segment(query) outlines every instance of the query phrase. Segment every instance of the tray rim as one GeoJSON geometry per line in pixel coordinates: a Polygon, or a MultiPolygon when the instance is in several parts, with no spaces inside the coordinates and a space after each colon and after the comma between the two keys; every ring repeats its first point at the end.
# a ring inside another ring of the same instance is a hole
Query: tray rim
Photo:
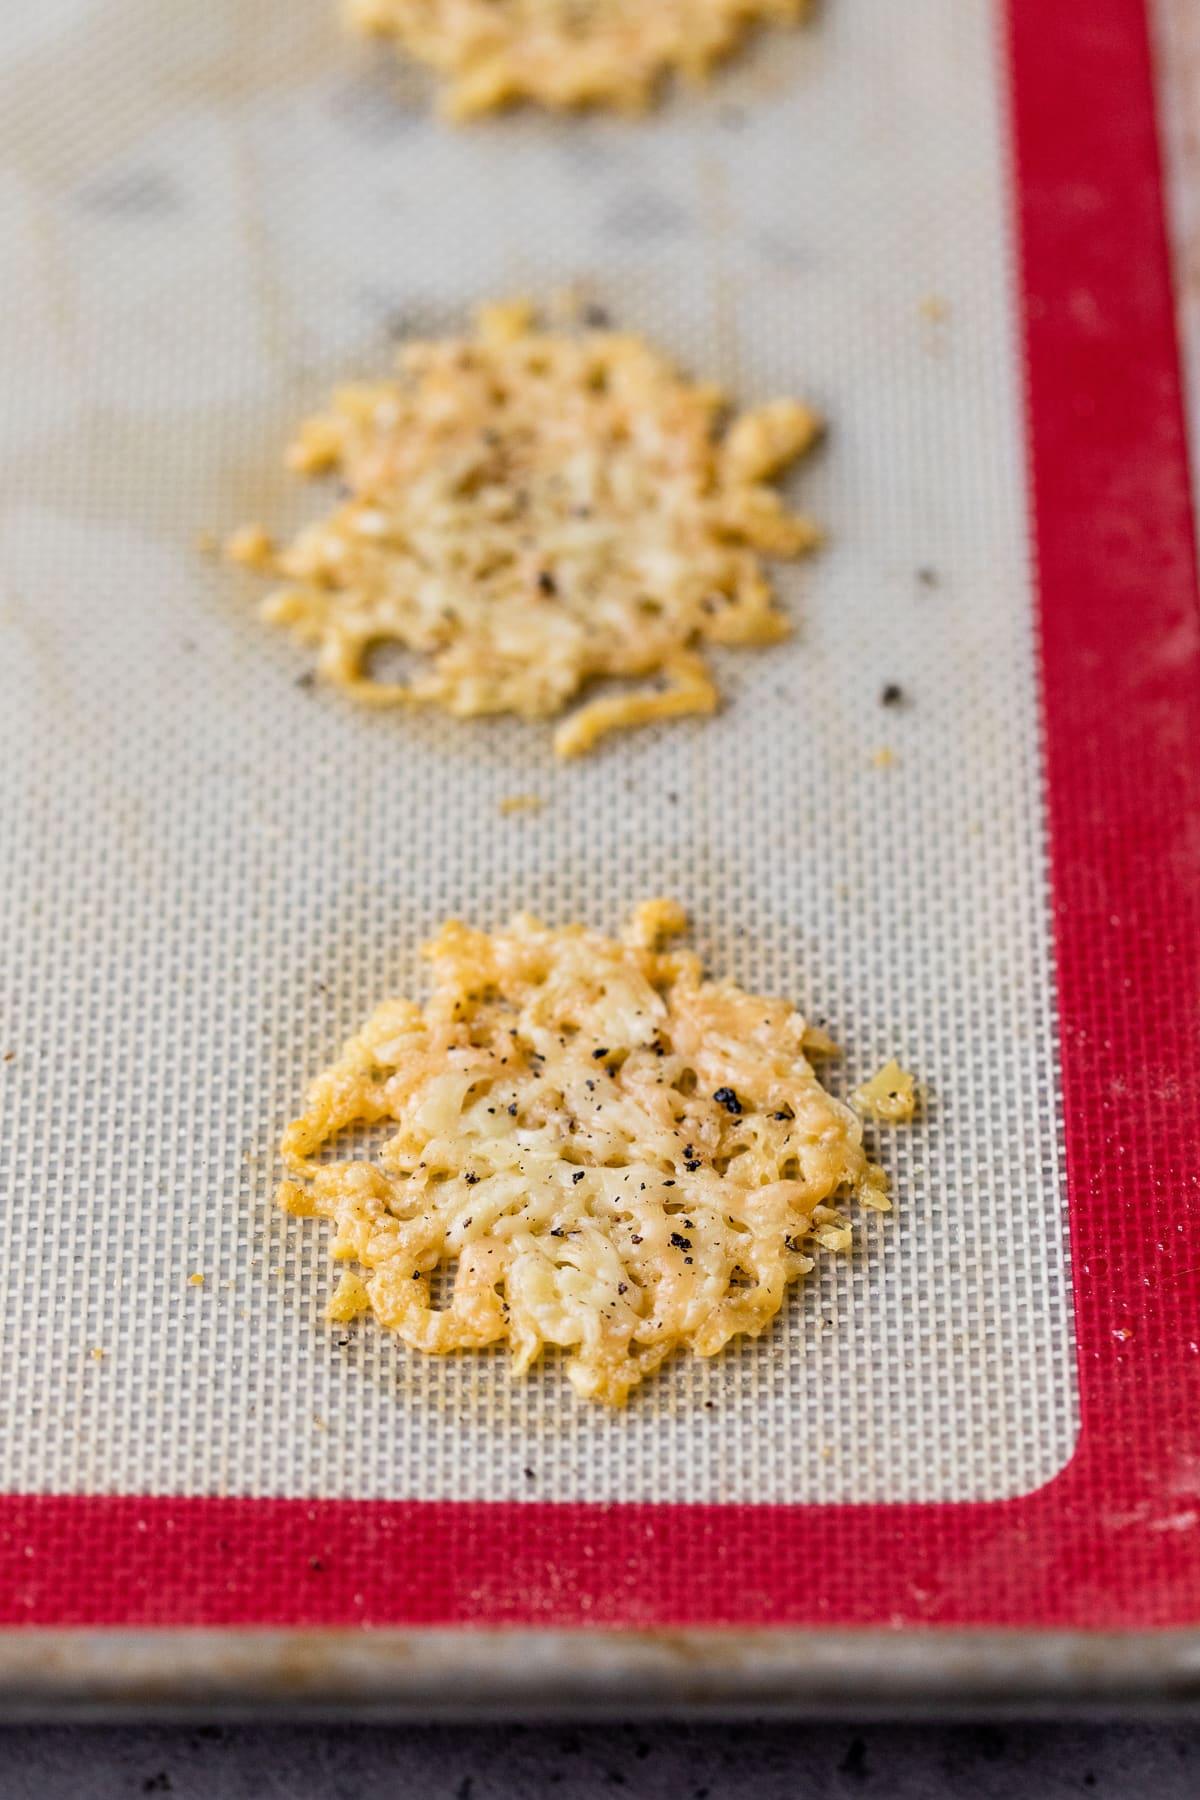
{"type": "Polygon", "coordinates": [[[27,1627],[0,1631],[0,1721],[198,1718],[362,1718],[423,1720],[751,1715],[796,1718],[1039,1716],[1200,1716],[1200,1630],[1113,1632],[986,1630],[539,1631],[420,1628],[415,1630],[200,1628],[61,1630],[27,1627]]]}

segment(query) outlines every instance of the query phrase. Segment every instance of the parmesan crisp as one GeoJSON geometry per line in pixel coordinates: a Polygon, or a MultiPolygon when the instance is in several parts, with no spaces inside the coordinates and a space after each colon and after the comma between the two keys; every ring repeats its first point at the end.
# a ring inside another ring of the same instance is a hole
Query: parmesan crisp
{"type": "Polygon", "coordinates": [[[847,1250],[853,1233],[838,1204],[849,1199],[886,1211],[885,1178],[864,1154],[858,1117],[823,1090],[807,1057],[834,1048],[786,1002],[748,994],[731,982],[704,980],[696,955],[664,946],[687,925],[680,907],[660,899],[638,907],[621,941],[577,925],[554,931],[525,914],[494,936],[450,921],[427,947],[434,989],[424,1007],[403,998],[385,1002],[310,1089],[305,1112],[285,1131],[280,1201],[292,1213],[334,1222],[333,1258],[349,1266],[329,1309],[338,1322],[368,1311],[412,1348],[433,1354],[505,1343],[520,1374],[550,1345],[563,1349],[568,1380],[580,1396],[617,1405],[679,1345],[712,1357],[737,1335],[757,1336],[781,1308],[788,1285],[812,1269],[815,1249],[847,1250]],[[332,1140],[348,1129],[379,1126],[389,1133],[372,1159],[327,1160],[332,1140]],[[447,1300],[432,1304],[434,1278],[453,1268],[447,1300]]]}
{"type": "Polygon", "coordinates": [[[585,699],[555,733],[558,754],[580,754],[611,730],[716,708],[718,698],[703,646],[772,643],[791,630],[763,569],[763,557],[797,558],[820,542],[816,526],[789,511],[770,482],[814,442],[820,423],[810,408],[785,398],[746,413],[721,432],[722,397],[715,388],[690,384],[639,338],[606,330],[541,332],[526,302],[485,309],[474,337],[413,343],[402,352],[397,379],[337,390],[330,413],[307,422],[289,453],[290,466],[303,474],[338,474],[346,499],[279,552],[260,525],[244,526],[228,543],[231,558],[283,581],[265,603],[264,616],[316,650],[318,674],[369,706],[435,704],[460,717],[508,712],[533,720],[561,714],[589,683],[609,677],[630,685],[585,699]],[[386,644],[411,652],[419,664],[403,682],[373,677],[370,655],[386,644]]]}
{"type": "Polygon", "coordinates": [[[671,71],[701,81],[715,64],[734,51],[751,28],[762,23],[793,24],[808,10],[805,0],[570,0],[350,0],[345,10],[353,28],[393,39],[399,47],[432,67],[445,82],[442,110],[457,122],[526,100],[559,110],[604,105],[638,113],[650,103],[663,76],[671,71]]]}

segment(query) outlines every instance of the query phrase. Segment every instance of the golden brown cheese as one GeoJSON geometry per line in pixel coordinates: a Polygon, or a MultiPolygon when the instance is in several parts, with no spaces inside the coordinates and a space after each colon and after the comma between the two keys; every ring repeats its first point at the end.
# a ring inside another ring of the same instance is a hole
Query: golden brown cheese
{"type": "Polygon", "coordinates": [[[832,1048],[787,1002],[748,994],[730,982],[704,980],[695,954],[664,947],[687,923],[677,905],[655,900],[637,909],[621,941],[577,925],[554,931],[526,915],[493,936],[451,921],[428,946],[434,992],[423,1007],[402,998],[385,1003],[309,1090],[306,1110],[285,1132],[282,1202],[292,1212],[334,1222],[334,1258],[350,1265],[329,1308],[339,1322],[369,1311],[413,1348],[433,1354],[506,1342],[519,1374],[550,1344],[566,1351],[566,1373],[578,1394],[617,1405],[679,1345],[711,1357],[738,1334],[758,1335],[779,1310],[789,1284],[811,1269],[813,1249],[847,1250],[852,1230],[836,1204],[847,1197],[886,1211],[885,1178],[863,1153],[859,1120],[821,1087],[807,1056],[832,1048]],[[326,1160],[339,1132],[376,1125],[389,1133],[373,1159],[326,1160]],[[447,1304],[433,1305],[431,1283],[439,1269],[454,1266],[447,1304]]]}
{"type": "Polygon", "coordinates": [[[511,712],[532,720],[560,714],[588,683],[607,676],[636,685],[586,702],[559,727],[554,746],[561,755],[581,754],[612,729],[715,708],[718,698],[702,645],[771,643],[791,629],[763,571],[761,557],[797,557],[819,542],[815,526],[788,511],[770,481],[810,446],[820,428],[812,411],[785,399],[749,412],[718,433],[721,397],[714,388],[689,384],[639,338],[606,331],[540,333],[527,304],[485,310],[476,337],[412,344],[401,354],[399,379],[338,390],[330,413],[307,422],[290,452],[290,466],[306,474],[337,473],[350,497],[279,552],[259,525],[243,528],[228,544],[232,558],[284,579],[263,612],[318,652],[318,673],[369,705],[435,704],[460,717],[511,712]],[[368,667],[372,651],[388,643],[426,660],[406,682],[376,680],[368,667]]]}
{"type": "Polygon", "coordinates": [[[673,70],[690,79],[703,79],[715,63],[732,53],[755,24],[795,24],[808,8],[805,0],[635,0],[348,0],[347,15],[355,29],[394,39],[401,48],[434,68],[447,83],[442,110],[459,121],[525,100],[560,110],[607,104],[626,111],[639,111],[651,101],[662,77],[673,70]]]}
{"type": "Polygon", "coordinates": [[[861,1112],[868,1113],[885,1123],[900,1123],[910,1121],[917,1107],[915,1078],[893,1059],[854,1092],[852,1099],[854,1106],[861,1112]]]}

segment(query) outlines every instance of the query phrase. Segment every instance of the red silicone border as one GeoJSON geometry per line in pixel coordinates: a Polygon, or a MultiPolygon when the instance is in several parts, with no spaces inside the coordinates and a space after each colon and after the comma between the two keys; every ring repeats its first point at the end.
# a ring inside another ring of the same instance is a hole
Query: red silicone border
{"type": "Polygon", "coordinates": [[[1144,0],[1008,0],[1032,483],[1035,505],[1082,1433],[1072,1464],[1042,1491],[1010,1502],[976,1505],[833,1507],[390,1503],[8,1497],[0,1500],[0,1622],[40,1624],[524,1624],[574,1626],[931,1624],[1138,1627],[1200,1623],[1200,783],[1200,615],[1144,0]]]}

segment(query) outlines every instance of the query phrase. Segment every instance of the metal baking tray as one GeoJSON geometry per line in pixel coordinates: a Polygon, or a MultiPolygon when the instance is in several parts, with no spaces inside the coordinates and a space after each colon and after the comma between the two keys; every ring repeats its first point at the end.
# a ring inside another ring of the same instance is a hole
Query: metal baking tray
{"type": "Polygon", "coordinates": [[[8,1385],[0,1416],[0,1707],[101,1711],[214,1705],[429,1709],[756,1705],[850,1709],[1194,1697],[1200,1589],[1196,966],[1200,717],[1195,562],[1143,0],[1050,10],[1033,0],[832,0],[804,31],[761,37],[703,91],[674,91],[644,120],[518,114],[454,131],[437,122],[425,78],[342,35],[328,0],[72,1],[0,20],[0,833],[4,916],[0,956],[0,1326],[8,1385]],[[553,1362],[514,1385],[500,1358],[415,1359],[372,1329],[326,1330],[327,1251],[271,1208],[276,1141],[307,1079],[381,996],[419,984],[416,946],[450,912],[492,925],[519,908],[613,925],[634,900],[663,891],[684,900],[707,960],[748,983],[797,996],[844,1044],[843,1090],[893,1052],[920,1073],[926,1103],[916,1128],[878,1137],[898,1208],[793,1296],[774,1332],[709,1364],[681,1358],[615,1417],[570,1402],[553,1362]],[[248,585],[197,547],[251,517],[282,530],[323,504],[281,470],[282,442],[336,381],[386,370],[398,337],[459,329],[479,301],[574,287],[745,403],[798,392],[829,417],[829,442],[795,485],[830,548],[778,582],[798,631],[785,647],[724,658],[722,715],[631,735],[577,765],[554,765],[544,727],[354,712],[257,621],[248,585]],[[501,800],[534,791],[540,812],[506,817],[501,800]]]}

